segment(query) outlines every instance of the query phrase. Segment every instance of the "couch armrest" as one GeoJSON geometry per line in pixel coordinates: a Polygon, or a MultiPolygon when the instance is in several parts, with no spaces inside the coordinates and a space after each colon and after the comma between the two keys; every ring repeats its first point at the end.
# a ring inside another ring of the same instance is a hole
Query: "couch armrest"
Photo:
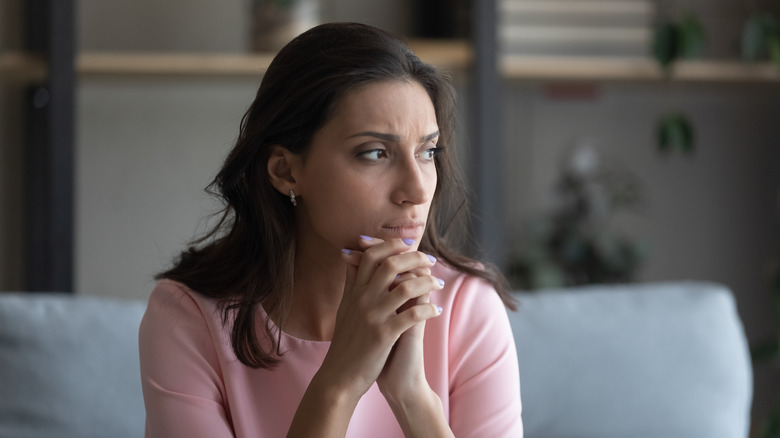
{"type": "Polygon", "coordinates": [[[752,388],[752,372],[747,343],[731,292],[721,285],[699,282],[668,283],[574,288],[534,293],[517,293],[521,308],[510,316],[518,351],[526,436],[550,438],[564,437],[595,438],[641,437],[730,438],[748,436],[752,388]]]}
{"type": "Polygon", "coordinates": [[[105,298],[60,294],[18,294],[0,293],[0,436],[41,438],[46,437],[143,437],[145,414],[141,389],[138,352],[138,329],[146,303],[105,298]]]}

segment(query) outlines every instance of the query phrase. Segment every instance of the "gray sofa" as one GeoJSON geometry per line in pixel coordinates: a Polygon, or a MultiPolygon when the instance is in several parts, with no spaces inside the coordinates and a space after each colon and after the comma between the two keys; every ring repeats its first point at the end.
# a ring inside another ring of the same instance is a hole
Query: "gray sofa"
{"type": "MultiPolygon", "coordinates": [[[[522,308],[510,315],[518,350],[524,410],[525,436],[531,438],[662,438],[747,438],[752,390],[752,377],[746,340],[730,291],[712,283],[679,282],[557,290],[533,294],[518,293],[522,308]]],[[[49,437],[143,437],[144,411],[138,370],[137,328],[145,307],[145,303],[76,295],[0,293],[0,438],[49,437]]]]}

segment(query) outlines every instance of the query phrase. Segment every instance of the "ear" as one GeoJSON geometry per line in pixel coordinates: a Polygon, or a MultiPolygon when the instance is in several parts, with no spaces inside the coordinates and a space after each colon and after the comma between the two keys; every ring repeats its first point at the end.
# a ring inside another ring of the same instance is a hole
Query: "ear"
{"type": "Polygon", "coordinates": [[[299,157],[280,145],[273,145],[267,163],[267,170],[271,184],[282,194],[287,195],[290,190],[294,190],[296,181],[295,176],[298,164],[300,163],[299,157]]]}

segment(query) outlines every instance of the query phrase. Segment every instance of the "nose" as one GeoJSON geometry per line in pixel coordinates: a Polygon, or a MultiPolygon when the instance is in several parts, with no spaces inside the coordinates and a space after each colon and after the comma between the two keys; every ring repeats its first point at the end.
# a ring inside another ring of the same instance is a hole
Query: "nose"
{"type": "Polygon", "coordinates": [[[418,205],[427,203],[430,199],[435,188],[436,180],[436,176],[435,169],[432,164],[420,164],[415,157],[408,157],[398,164],[394,184],[394,189],[392,193],[392,201],[399,205],[409,204],[418,205]]]}

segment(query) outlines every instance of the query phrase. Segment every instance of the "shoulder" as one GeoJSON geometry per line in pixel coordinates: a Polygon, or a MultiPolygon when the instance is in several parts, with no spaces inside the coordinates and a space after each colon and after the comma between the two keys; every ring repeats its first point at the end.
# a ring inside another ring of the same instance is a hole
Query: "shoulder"
{"type": "Polygon", "coordinates": [[[181,283],[171,280],[164,279],[157,283],[150,296],[145,314],[142,320],[140,330],[141,339],[155,338],[161,335],[182,335],[186,333],[189,339],[208,338],[215,328],[222,326],[221,312],[216,302],[200,295],[181,283]]]}
{"type": "Polygon", "coordinates": [[[150,296],[147,307],[147,314],[155,314],[160,313],[169,316],[183,316],[187,314],[197,314],[212,313],[216,310],[217,306],[215,302],[198,294],[182,283],[167,279],[162,279],[156,284],[150,296]]]}
{"type": "Polygon", "coordinates": [[[476,306],[479,308],[474,310],[485,310],[490,313],[500,310],[500,312],[505,313],[505,308],[501,299],[493,286],[483,278],[468,274],[457,270],[443,263],[440,263],[432,268],[432,274],[445,282],[445,287],[441,292],[441,299],[448,303],[452,311],[457,311],[464,307],[476,306]]]}
{"type": "MultiPolygon", "coordinates": [[[[224,334],[219,329],[221,319],[216,306],[209,300],[202,297],[181,283],[169,280],[163,280],[157,283],[151,295],[139,329],[139,354],[142,385],[148,409],[150,402],[156,411],[169,409],[175,405],[170,402],[200,403],[199,399],[206,400],[209,405],[213,402],[222,403],[224,396],[221,361],[229,352],[229,344],[223,340],[224,334]]],[[[155,412],[158,422],[162,414],[155,412]]]]}

